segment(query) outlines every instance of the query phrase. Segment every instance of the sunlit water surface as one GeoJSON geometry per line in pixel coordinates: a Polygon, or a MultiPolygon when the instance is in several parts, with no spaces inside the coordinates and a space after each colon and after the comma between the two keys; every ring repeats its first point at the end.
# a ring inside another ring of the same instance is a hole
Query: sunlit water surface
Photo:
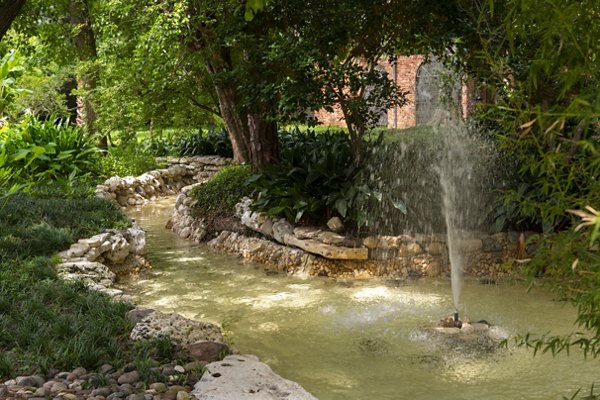
{"type": "MultiPolygon", "coordinates": [[[[230,342],[243,353],[256,354],[282,376],[298,382],[320,399],[558,399],[582,387],[587,391],[600,372],[598,360],[585,361],[577,354],[553,357],[549,355],[532,357],[531,350],[511,347],[492,352],[481,352],[462,346],[449,346],[426,330],[453,309],[449,279],[409,281],[405,283],[378,281],[341,282],[325,278],[302,278],[270,273],[262,266],[217,253],[179,238],[163,227],[174,204],[171,198],[129,213],[147,230],[147,254],[154,269],[145,275],[123,283],[126,290],[133,295],[139,305],[179,313],[189,318],[208,320],[222,325],[230,342]]],[[[516,284],[484,285],[467,281],[462,290],[461,313],[475,319],[486,319],[507,335],[522,333],[566,333],[571,331],[575,312],[540,291],[528,292],[525,286],[516,284]]]]}

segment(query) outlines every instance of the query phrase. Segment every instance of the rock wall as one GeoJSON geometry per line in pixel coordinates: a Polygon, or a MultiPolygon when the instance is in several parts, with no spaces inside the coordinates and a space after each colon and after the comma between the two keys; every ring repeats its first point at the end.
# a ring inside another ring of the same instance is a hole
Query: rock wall
{"type": "Polygon", "coordinates": [[[118,204],[124,207],[144,204],[162,196],[173,195],[179,192],[182,188],[195,182],[204,181],[212,177],[218,170],[231,163],[231,159],[224,158],[217,156],[198,156],[196,157],[170,158],[162,159],[167,164],[166,168],[150,171],[137,177],[127,176],[122,178],[117,176],[109,178],[102,184],[97,186],[95,192],[96,196],[115,200],[118,204]]]}
{"type": "MultiPolygon", "coordinates": [[[[224,231],[208,243],[216,250],[241,256],[247,259],[268,265],[279,271],[291,274],[328,276],[346,278],[365,278],[380,277],[390,279],[429,276],[450,275],[450,266],[446,236],[438,234],[428,235],[373,236],[359,239],[345,236],[332,230],[339,230],[338,224],[330,224],[332,228],[312,227],[294,227],[284,219],[270,217],[261,213],[251,212],[248,198],[238,205],[238,215],[243,225],[261,234],[263,238],[249,237],[242,234],[224,231]]],[[[525,235],[514,232],[489,235],[481,234],[459,243],[459,250],[465,262],[463,271],[465,275],[481,278],[498,278],[510,276],[518,265],[513,261],[527,256],[524,245],[525,235]]],[[[178,196],[174,213],[168,226],[181,236],[199,242],[206,237],[206,225],[191,216],[190,211],[194,201],[186,195],[191,188],[184,188],[178,196]]]]}
{"type": "Polygon", "coordinates": [[[110,296],[130,301],[128,297],[124,296],[122,291],[113,287],[118,275],[137,273],[142,269],[149,268],[149,264],[143,256],[145,241],[145,232],[135,224],[131,227],[123,230],[109,230],[86,239],[81,239],[72,245],[69,249],[59,253],[61,261],[56,267],[58,276],[65,280],[72,281],[81,281],[93,290],[97,290],[110,296]]]}
{"type": "Polygon", "coordinates": [[[175,233],[184,238],[199,243],[204,239],[207,233],[207,228],[203,220],[194,218],[192,215],[191,210],[194,204],[194,199],[187,195],[195,187],[203,183],[196,183],[182,188],[180,192],[177,196],[174,211],[172,216],[166,224],[167,229],[171,229],[175,233]]]}

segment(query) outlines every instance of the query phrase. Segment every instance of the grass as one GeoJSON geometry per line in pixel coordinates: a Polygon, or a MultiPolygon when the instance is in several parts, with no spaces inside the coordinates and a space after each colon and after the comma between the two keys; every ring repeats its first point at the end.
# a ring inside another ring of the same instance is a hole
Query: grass
{"type": "Polygon", "coordinates": [[[140,362],[154,356],[172,360],[174,348],[170,341],[147,342],[142,345],[132,344],[128,337],[132,326],[125,314],[134,306],[127,303],[113,301],[105,295],[88,290],[82,283],[68,283],[57,279],[54,267],[58,259],[52,254],[67,247],[79,238],[88,237],[106,228],[119,228],[128,225],[129,221],[115,205],[102,199],[69,199],[52,197],[38,198],[22,193],[7,199],[0,211],[0,378],[37,373],[46,374],[50,369],[69,370],[79,366],[92,370],[104,363],[110,363],[117,367],[130,360],[140,362]]]}

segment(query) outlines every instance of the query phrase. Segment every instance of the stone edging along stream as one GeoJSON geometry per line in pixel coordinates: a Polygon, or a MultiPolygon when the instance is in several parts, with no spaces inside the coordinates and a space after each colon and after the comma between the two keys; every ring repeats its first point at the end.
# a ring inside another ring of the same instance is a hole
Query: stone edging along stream
{"type": "MultiPolygon", "coordinates": [[[[153,383],[148,390],[144,390],[143,384],[139,387],[137,371],[117,372],[109,380],[115,381],[111,387],[83,393],[80,387],[87,382],[73,373],[75,381],[67,379],[63,382],[47,381],[40,377],[33,386],[35,393],[76,399],[80,396],[125,398],[117,395],[131,389],[127,399],[191,399],[189,398],[235,400],[247,393],[263,393],[274,399],[288,398],[314,400],[313,396],[296,383],[282,378],[254,356],[234,354],[224,342],[220,327],[207,322],[190,320],[176,313],[163,313],[153,310],[135,308],[127,316],[135,324],[129,338],[136,340],[168,336],[173,342],[182,346],[194,361],[194,365],[200,362],[206,371],[192,390],[172,383],[165,384],[153,383]],[[123,382],[131,377],[135,386],[123,382]]],[[[113,286],[118,275],[136,273],[150,266],[144,257],[145,233],[135,222],[130,228],[119,230],[109,230],[85,239],[81,239],[59,254],[61,261],[56,267],[58,276],[65,280],[82,281],[91,289],[107,294],[117,300],[133,302],[131,298],[113,286]]],[[[112,177],[96,188],[96,196],[110,199],[125,207],[143,204],[159,197],[174,194],[191,183],[208,179],[221,168],[230,163],[229,159],[210,156],[167,159],[168,168],[151,171],[138,177],[112,177]]],[[[0,397],[19,393],[25,390],[23,376],[0,384],[0,397]]],[[[165,366],[175,378],[192,371],[195,366],[177,366],[165,366]]]]}
{"type": "MultiPolygon", "coordinates": [[[[216,250],[240,256],[246,259],[267,265],[279,271],[291,274],[357,279],[383,278],[388,279],[401,279],[445,275],[450,275],[450,268],[446,236],[441,234],[421,235],[375,236],[359,239],[348,237],[336,232],[335,223],[330,227],[295,227],[285,220],[249,210],[250,199],[246,199],[237,205],[237,216],[247,229],[259,233],[262,237],[235,232],[223,231],[207,243],[216,250]]],[[[465,262],[463,274],[485,280],[508,277],[515,273],[514,260],[530,257],[529,250],[525,245],[528,233],[504,232],[491,235],[484,234],[458,243],[465,262]]],[[[183,238],[197,242],[205,240],[208,230],[203,220],[194,218],[191,211],[195,201],[187,195],[193,187],[203,183],[196,183],[182,188],[177,197],[174,214],[166,225],[183,238]]]]}

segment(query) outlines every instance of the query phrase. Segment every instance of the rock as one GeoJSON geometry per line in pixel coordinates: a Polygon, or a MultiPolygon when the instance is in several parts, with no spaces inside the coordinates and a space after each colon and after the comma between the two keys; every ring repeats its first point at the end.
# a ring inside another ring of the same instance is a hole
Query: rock
{"type": "Polygon", "coordinates": [[[140,226],[134,223],[131,227],[127,229],[125,233],[125,237],[128,242],[130,246],[130,251],[135,254],[143,254],[146,243],[145,232],[140,226]]]}
{"type": "Polygon", "coordinates": [[[482,249],[482,240],[478,239],[465,239],[467,240],[462,240],[458,242],[458,247],[460,251],[469,253],[471,252],[475,252],[482,249]]]}
{"type": "Polygon", "coordinates": [[[126,397],[126,400],[145,400],[145,395],[143,394],[131,394],[126,397]]]}
{"type": "Polygon", "coordinates": [[[201,379],[195,386],[191,394],[200,400],[244,400],[248,399],[259,400],[277,399],[296,400],[315,400],[317,399],[296,383],[285,379],[274,373],[269,366],[259,361],[255,356],[236,355],[227,357],[223,360],[206,365],[207,370],[203,375],[201,379]]]}
{"type": "Polygon", "coordinates": [[[90,394],[93,396],[100,396],[107,397],[112,393],[109,387],[102,387],[100,388],[94,389],[90,394]]]}
{"type": "Polygon", "coordinates": [[[60,256],[67,260],[82,257],[89,251],[90,247],[87,243],[82,243],[78,242],[71,245],[69,249],[63,252],[59,253],[60,256]]]}
{"type": "Polygon", "coordinates": [[[487,237],[482,240],[482,250],[485,252],[498,252],[503,250],[503,247],[501,243],[500,243],[492,237],[487,237]]]}
{"type": "Polygon", "coordinates": [[[342,232],[345,228],[340,218],[338,217],[332,217],[327,223],[328,228],[332,231],[338,233],[342,232]]]}
{"type": "Polygon", "coordinates": [[[45,379],[44,378],[40,376],[35,375],[33,376],[22,376],[18,377],[15,379],[16,383],[16,385],[24,387],[32,387],[39,388],[45,383],[45,379]]]}
{"type": "Polygon", "coordinates": [[[72,372],[77,378],[81,377],[83,375],[87,374],[87,370],[85,368],[81,367],[76,367],[72,372]]]}
{"type": "Polygon", "coordinates": [[[130,336],[132,340],[149,339],[167,336],[176,343],[184,345],[206,340],[212,341],[223,342],[223,337],[218,326],[207,322],[190,320],[174,313],[165,313],[154,311],[146,316],[134,326],[130,336]]]}
{"type": "Polygon", "coordinates": [[[182,374],[186,372],[184,367],[180,365],[176,365],[174,368],[175,372],[182,374]]]}
{"type": "Polygon", "coordinates": [[[121,375],[117,380],[117,383],[120,385],[127,384],[131,384],[137,382],[140,378],[139,372],[135,370],[134,371],[126,372],[121,375]]]}
{"type": "Polygon", "coordinates": [[[149,389],[156,391],[158,393],[162,393],[166,391],[167,389],[166,385],[164,383],[160,382],[156,382],[149,385],[149,389]]]}
{"type": "Polygon", "coordinates": [[[103,254],[103,257],[114,264],[118,264],[123,262],[127,257],[130,253],[130,245],[123,235],[119,234],[113,236],[110,250],[109,250],[103,254]]]}
{"type": "Polygon", "coordinates": [[[293,237],[293,227],[288,221],[284,219],[280,219],[273,224],[273,238],[278,242],[284,244],[288,244],[285,242],[285,238],[288,234],[293,237]]]}
{"type": "Polygon", "coordinates": [[[186,351],[194,360],[201,361],[208,363],[220,360],[226,355],[230,354],[231,352],[228,346],[222,343],[210,341],[200,341],[186,346],[186,351]]]}
{"type": "Polygon", "coordinates": [[[363,239],[363,245],[369,249],[374,249],[376,248],[378,244],[378,240],[376,237],[370,236],[363,239]]]}
{"type": "Polygon", "coordinates": [[[147,316],[156,310],[150,309],[138,308],[134,308],[127,313],[127,317],[134,325],[140,322],[147,316]]]}
{"type": "Polygon", "coordinates": [[[398,253],[399,256],[402,257],[414,256],[419,254],[422,253],[422,249],[420,245],[417,243],[407,243],[409,244],[404,244],[400,245],[398,253]]]}
{"type": "Polygon", "coordinates": [[[60,392],[64,391],[68,389],[67,385],[61,382],[56,382],[51,386],[50,391],[52,394],[56,394],[60,392]]]}
{"type": "Polygon", "coordinates": [[[189,394],[185,391],[181,391],[177,392],[176,400],[186,400],[190,399],[190,398],[189,394]]]}
{"type": "Polygon", "coordinates": [[[293,234],[296,238],[301,239],[315,239],[317,236],[321,231],[320,229],[313,227],[295,227],[293,230],[293,234]]]}
{"type": "Polygon", "coordinates": [[[329,259],[354,260],[368,260],[368,250],[366,247],[356,248],[341,247],[325,244],[312,239],[302,240],[298,239],[292,235],[287,234],[285,237],[286,244],[298,247],[299,248],[310,253],[317,254],[329,259]]]}
{"type": "Polygon", "coordinates": [[[432,255],[441,255],[445,250],[446,252],[446,246],[444,243],[438,242],[431,242],[427,247],[427,252],[432,255]]]}
{"type": "Polygon", "coordinates": [[[345,237],[336,233],[328,231],[325,231],[318,234],[317,239],[322,242],[326,244],[337,245],[337,246],[342,245],[346,239],[345,237]]]}
{"type": "Polygon", "coordinates": [[[108,267],[101,263],[88,261],[76,261],[68,262],[57,264],[56,268],[58,276],[65,280],[75,280],[82,281],[88,284],[98,283],[107,286],[111,286],[115,279],[115,274],[108,269],[108,267]]]}

